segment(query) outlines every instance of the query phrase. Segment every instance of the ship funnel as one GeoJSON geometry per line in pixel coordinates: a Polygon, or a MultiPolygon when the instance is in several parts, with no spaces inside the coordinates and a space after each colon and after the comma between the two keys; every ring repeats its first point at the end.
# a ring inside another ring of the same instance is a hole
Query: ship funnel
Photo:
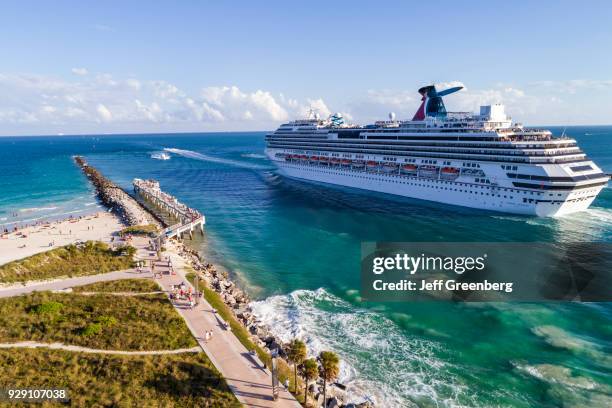
{"type": "Polygon", "coordinates": [[[451,88],[438,92],[433,84],[425,87],[420,88],[418,92],[422,95],[421,104],[414,116],[412,120],[424,120],[427,116],[444,117],[446,116],[446,110],[443,102],[442,97],[456,92],[464,88],[461,86],[451,88]]]}

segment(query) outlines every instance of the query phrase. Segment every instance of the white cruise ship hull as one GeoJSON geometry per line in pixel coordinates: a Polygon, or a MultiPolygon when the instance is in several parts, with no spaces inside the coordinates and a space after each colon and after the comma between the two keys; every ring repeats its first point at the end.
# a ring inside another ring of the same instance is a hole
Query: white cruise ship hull
{"type": "Polygon", "coordinates": [[[524,202],[523,197],[530,195],[529,191],[522,191],[517,190],[508,194],[503,188],[493,189],[486,193],[482,190],[480,186],[454,182],[395,174],[375,173],[339,167],[313,165],[282,161],[272,159],[281,175],[292,178],[360,189],[388,194],[477,209],[517,214],[546,217],[563,215],[586,210],[602,187],[597,187],[597,193],[590,198],[577,201],[569,201],[559,204],[542,202],[534,203],[524,202]]]}

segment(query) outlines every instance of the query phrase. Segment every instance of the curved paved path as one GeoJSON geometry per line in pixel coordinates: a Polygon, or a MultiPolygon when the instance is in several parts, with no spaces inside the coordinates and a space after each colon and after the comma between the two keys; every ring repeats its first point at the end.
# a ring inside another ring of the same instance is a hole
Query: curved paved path
{"type": "Polygon", "coordinates": [[[197,346],[190,348],[186,348],[171,350],[136,351],[109,350],[97,349],[71,345],[66,345],[62,343],[45,343],[30,341],[20,341],[22,342],[8,343],[0,343],[0,349],[21,348],[40,348],[59,349],[68,351],[90,353],[121,355],[159,355],[170,354],[193,353],[202,352],[201,347],[197,346]]]}

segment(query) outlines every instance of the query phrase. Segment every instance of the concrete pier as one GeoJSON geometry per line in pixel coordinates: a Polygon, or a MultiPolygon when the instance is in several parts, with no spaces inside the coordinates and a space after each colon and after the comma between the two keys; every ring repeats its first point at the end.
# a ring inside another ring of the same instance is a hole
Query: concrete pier
{"type": "Polygon", "coordinates": [[[183,234],[188,233],[191,237],[194,230],[199,230],[203,233],[205,221],[205,217],[199,212],[178,201],[175,197],[162,191],[159,184],[156,180],[143,180],[137,178],[133,180],[134,191],[143,198],[162,210],[179,219],[178,223],[170,226],[163,231],[160,235],[166,239],[175,237],[182,238],[183,234]]]}

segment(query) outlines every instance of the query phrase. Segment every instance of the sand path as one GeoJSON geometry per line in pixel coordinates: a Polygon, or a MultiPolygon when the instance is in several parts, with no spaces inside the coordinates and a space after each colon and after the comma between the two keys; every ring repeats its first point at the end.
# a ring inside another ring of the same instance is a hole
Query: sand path
{"type": "Polygon", "coordinates": [[[101,354],[126,355],[159,355],[170,354],[193,353],[197,353],[202,351],[201,347],[197,346],[190,348],[186,348],[170,350],[138,351],[106,350],[70,345],[66,345],[62,343],[45,343],[30,341],[20,341],[22,342],[8,343],[0,343],[0,349],[21,348],[38,348],[59,349],[68,351],[101,354]]]}

